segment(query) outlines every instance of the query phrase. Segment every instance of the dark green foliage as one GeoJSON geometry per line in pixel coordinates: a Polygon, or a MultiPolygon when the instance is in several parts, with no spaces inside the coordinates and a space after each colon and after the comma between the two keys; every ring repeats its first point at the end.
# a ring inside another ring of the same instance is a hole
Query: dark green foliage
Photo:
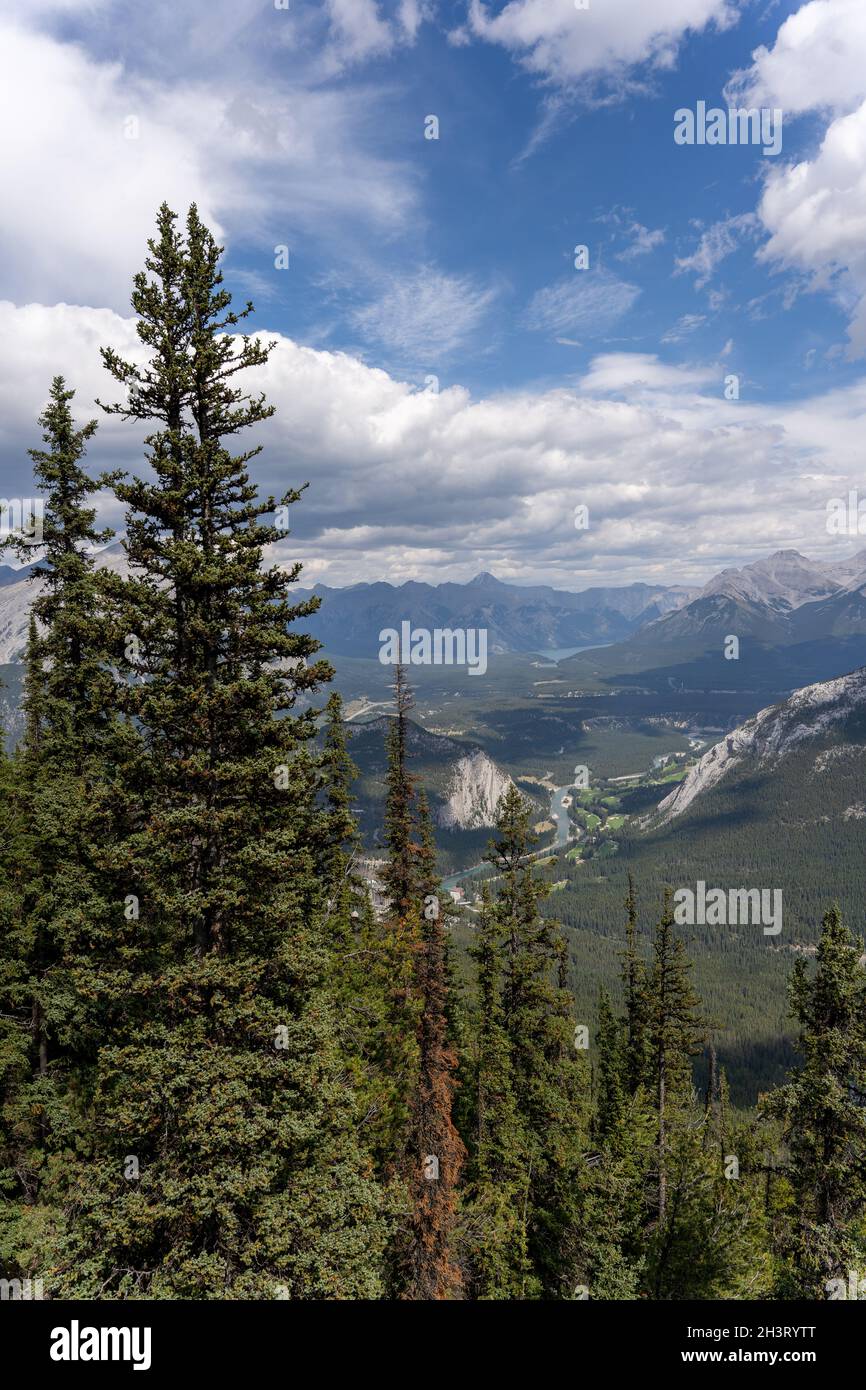
{"type": "Polygon", "coordinates": [[[116,775],[131,830],[114,847],[113,866],[123,885],[110,938],[99,944],[96,984],[107,1020],[93,1083],[94,1156],[77,1174],[73,1216],[55,1291],[84,1297],[347,1297],[375,1295],[379,1287],[380,1196],[356,1133],[356,1101],[339,1054],[334,1007],[328,996],[327,878],[333,869],[335,811],[318,800],[322,774],[312,746],[316,710],[293,713],[296,702],[330,675],[310,639],[292,628],[312,607],[292,604],[289,590],[299,571],[263,567],[262,549],[281,534],[265,520],[274,499],[258,499],[246,469],[257,448],[232,455],[226,442],[272,413],[261,397],[247,398],[235,378],[268,358],[264,344],[226,332],[239,324],[218,269],[220,250],[192,207],[182,235],[163,206],[147,263],[132,292],[142,344],[154,351],[144,367],[103,352],[106,367],[128,394],[116,413],[151,424],[147,442],[152,478],[118,481],[116,491],[126,506],[130,579],[108,585],[123,681],[116,698],[141,735],[116,775]]]}
{"type": "Polygon", "coordinates": [[[787,1176],[794,1201],[787,1228],[781,1233],[779,1286],[783,1297],[826,1298],[830,1280],[847,1281],[849,1270],[862,1268],[866,1254],[866,970],[862,964],[863,942],[855,938],[843,921],[837,906],[824,916],[814,975],[802,960],[796,963],[791,984],[791,1009],[799,1025],[799,1048],[803,1064],[789,1082],[764,1098],[763,1110],[781,1122],[782,1136],[788,1150],[787,1176]]]}
{"type": "MultiPolygon", "coordinates": [[[[628,1299],[821,1298],[866,1262],[866,972],[859,943],[835,908],[825,916],[814,969],[798,960],[790,987],[802,1065],[762,1102],[762,1123],[732,1108],[726,1073],[751,1034],[710,1032],[664,887],[678,858],[662,836],[605,838],[605,820],[630,794],[605,798],[594,875],[567,867],[563,931],[544,904],[550,889],[533,858],[535,809],[512,783],[500,804],[478,912],[462,916],[442,896],[435,838],[416,755],[436,756],[437,741],[409,718],[413,696],[399,667],[387,740],[386,860],[362,862],[342,701],[317,702],[332,673],[305,627],[319,599],[291,597],[301,569],[268,567],[264,549],[283,536],[247,472],[256,450],[233,442],[273,413],[263,397],[244,392],[244,374],[267,363],[269,346],[245,333],[221,281],[220,250],[192,207],[182,230],[164,205],[132,296],[145,363],[102,354],[126,401],[109,412],[147,426],[145,475],[90,478],[82,464],[94,422],[76,428],[64,379],[56,377],[41,422],[45,447],[31,453],[46,512],[24,674],[24,734],[13,756],[0,756],[0,1273],[42,1279],[49,1297],[97,1299],[628,1299]],[[95,490],[109,484],[127,509],[128,577],[95,569],[95,490]],[[645,868],[643,899],[664,905],[651,933],[641,929],[632,867],[645,868]],[[385,901],[363,879],[372,866],[385,901]]],[[[746,822],[713,833],[690,815],[681,831],[688,855],[714,846],[705,869],[766,862],[746,822]]],[[[717,940],[754,1012],[769,974],[788,969],[778,949],[753,983],[754,944],[717,940]]],[[[837,821],[850,804],[851,752],[841,748],[837,821]]],[[[849,899],[856,865],[850,837],[838,852],[849,899]]],[[[814,886],[794,901],[802,920],[814,886]]],[[[783,807],[801,790],[782,784],[783,807]]]]}
{"type": "Polygon", "coordinates": [[[469,1211],[478,1228],[469,1256],[483,1297],[510,1297],[518,1285],[524,1296],[570,1297],[572,1271],[569,1241],[576,1208],[577,1183],[588,1118],[587,1076],[575,1048],[575,1026],[570,992],[566,989],[564,944],[556,925],[537,911],[546,891],[526,855],[532,844],[528,809],[513,784],[502,798],[489,858],[501,880],[495,903],[485,902],[480,942],[476,949],[481,995],[476,1047],[475,1108],[467,1132],[478,1211],[469,1211]],[[523,1206],[502,1218],[504,1204],[521,1196],[523,1206]],[[494,1231],[488,1231],[491,1210],[501,1217],[494,1231]]]}
{"type": "MultiPolygon", "coordinates": [[[[70,1176],[87,1151],[89,1139],[83,1108],[97,1042],[105,1022],[90,987],[90,949],[112,914],[111,889],[103,864],[103,847],[114,825],[106,789],[118,737],[104,610],[90,549],[111,534],[95,529],[91,497],[98,487],[81,464],[95,422],[76,430],[69,405],[75,394],[56,376],[40,423],[46,448],[30,451],[43,499],[41,562],[30,574],[40,586],[32,604],[24,688],[25,736],[11,761],[4,761],[3,917],[0,1012],[3,1016],[3,1191],[19,1207],[4,1205],[7,1230],[2,1238],[12,1260],[29,1274],[37,1273],[33,1235],[61,1226],[70,1176]]],[[[32,559],[32,548],[11,539],[21,558],[32,559]]]]}

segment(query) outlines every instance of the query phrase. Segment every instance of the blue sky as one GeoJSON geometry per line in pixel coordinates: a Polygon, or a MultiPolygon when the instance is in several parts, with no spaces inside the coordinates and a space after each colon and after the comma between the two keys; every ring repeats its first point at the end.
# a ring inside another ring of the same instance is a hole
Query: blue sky
{"type": "MultiPolygon", "coordinates": [[[[785,397],[814,387],[815,378],[842,380],[859,370],[845,361],[846,313],[832,295],[805,292],[797,272],[756,263],[757,228],[732,230],[733,249],[707,277],[677,265],[699,251],[703,231],[753,213],[769,162],[756,147],[680,148],[673,144],[673,112],[700,99],[725,107],[724,86],[760,43],[772,43],[782,19],[798,6],[748,6],[738,23],[721,32],[713,26],[682,41],[674,70],[640,74],[648,90],[617,100],[607,91],[588,101],[550,87],[519,67],[505,48],[477,42],[454,48],[439,25],[423,25],[415,46],[369,64],[363,79],[389,93],[381,152],[411,169],[418,196],[417,214],[403,233],[384,244],[378,232],[362,240],[347,266],[335,265],[329,248],[299,228],[293,238],[293,274],[275,288],[262,317],[311,345],[339,347],[423,381],[428,371],[481,392],[536,383],[567,383],[583,372],[595,353],[610,347],[656,352],[666,361],[717,360],[732,339],[731,357],[746,389],[785,397]],[[401,321],[416,303],[426,274],[433,285],[454,286],[456,320],[432,315],[428,334],[401,321]],[[383,289],[384,305],[369,300],[393,275],[415,288],[405,298],[383,289]],[[575,244],[589,246],[590,270],[578,275],[572,264],[575,244]],[[439,141],[423,139],[423,118],[433,112],[440,120],[439,141]]],[[[785,129],[785,161],[811,149],[820,123],[806,116],[785,129]]],[[[269,276],[270,250],[237,247],[231,262],[269,276]]],[[[441,7],[456,26],[463,5],[441,7]]]]}
{"type": "MultiPolygon", "coordinates": [[[[587,11],[560,0],[289,0],[210,0],[209,4],[99,0],[0,0],[1,119],[16,135],[0,152],[0,316],[4,321],[0,390],[0,451],[6,492],[27,487],[26,453],[51,374],[66,372],[84,416],[106,391],[97,356],[100,343],[135,346],[127,292],[161,198],[182,209],[193,197],[226,243],[228,285],[257,303],[256,326],[279,342],[262,382],[279,410],[258,469],[268,489],[310,480],[289,544],[311,577],[342,584],[361,578],[468,578],[481,567],[518,582],[585,583],[697,579],[783,546],[834,559],[866,542],[866,536],[830,537],[824,521],[828,500],[860,484],[866,381],[866,6],[859,0],[591,0],[587,11]],[[674,112],[698,103],[781,108],[784,147],[772,158],[755,146],[675,145],[674,112]],[[589,505],[590,528],[578,535],[571,520],[577,504],[589,505]],[[589,247],[589,269],[574,269],[575,245],[589,247]],[[428,116],[439,119],[439,139],[423,138],[428,116]],[[739,399],[725,399],[725,381],[736,374],[739,399]],[[289,246],[289,269],[274,266],[280,246],[289,246]]],[[[140,441],[106,420],[93,447],[95,463],[140,466],[140,441]]]]}

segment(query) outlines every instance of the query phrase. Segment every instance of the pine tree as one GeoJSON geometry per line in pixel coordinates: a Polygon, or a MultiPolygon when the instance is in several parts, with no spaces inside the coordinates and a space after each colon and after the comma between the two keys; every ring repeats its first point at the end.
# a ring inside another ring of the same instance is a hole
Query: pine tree
{"type": "Polygon", "coordinates": [[[386,733],[387,772],[385,802],[385,840],[388,857],[381,874],[388,908],[377,924],[370,967],[381,987],[382,1003],[376,1052],[378,1091],[374,1121],[375,1147],[380,1174],[390,1178],[405,1171],[411,1106],[418,1075],[418,1027],[420,1000],[416,985],[417,956],[421,938],[421,910],[417,876],[419,847],[414,811],[415,785],[408,768],[407,731],[412,699],[403,668],[397,666],[394,681],[395,714],[386,733]]]}
{"type": "Polygon", "coordinates": [[[572,997],[566,986],[566,951],[559,927],[538,910],[549,890],[535,875],[528,852],[533,842],[528,809],[513,783],[500,800],[495,834],[488,857],[502,879],[494,909],[503,942],[503,1027],[508,1041],[515,1102],[526,1139],[528,1255],[543,1297],[571,1297],[572,1265],[567,1238],[576,1220],[576,1176],[581,1164],[588,1118],[586,1111],[587,1077],[576,1049],[572,997]]]}
{"type": "Polygon", "coordinates": [[[796,962],[790,988],[791,1010],[800,1025],[798,1046],[803,1064],[790,1081],[763,1099],[764,1112],[779,1119],[788,1153],[787,1175],[794,1202],[781,1244],[780,1293],[785,1297],[826,1299],[830,1280],[847,1281],[850,1269],[862,1269],[866,1255],[866,970],[861,962],[863,945],[843,922],[838,907],[833,907],[823,919],[815,973],[811,977],[803,961],[796,962]]]}
{"type": "Polygon", "coordinates": [[[629,1092],[633,1097],[640,1086],[645,1083],[649,1064],[647,1030],[647,967],[638,950],[639,931],[636,894],[632,874],[628,875],[628,893],[625,904],[627,913],[626,948],[622,960],[622,977],[625,995],[627,1044],[626,1061],[626,1079],[629,1092]]]}
{"type": "Polygon", "coordinates": [[[477,968],[477,1002],[474,1033],[474,1055],[467,1070],[472,1092],[468,1109],[466,1190],[464,1203],[463,1242],[467,1289],[472,1298],[486,1300],[523,1299],[534,1290],[527,1250],[528,1236],[529,1164],[526,1138],[515,1100],[510,1045],[504,1025],[502,991],[504,957],[501,925],[492,905],[489,887],[484,883],[476,936],[470,952],[477,968]]]}
{"type": "Polygon", "coordinates": [[[418,909],[417,887],[419,850],[416,819],[414,812],[415,782],[408,768],[408,731],[409,715],[414,703],[403,666],[396,665],[393,684],[395,713],[388,730],[386,744],[388,762],[385,809],[385,839],[388,851],[388,860],[383,876],[395,925],[410,922],[418,909]]]}
{"type": "Polygon", "coordinates": [[[456,1296],[461,1278],[453,1254],[457,1185],[466,1152],[453,1120],[456,1057],[448,1037],[448,943],[436,866],[436,854],[426,797],[422,790],[418,796],[417,817],[419,836],[416,892],[422,905],[420,945],[416,955],[415,987],[419,1002],[417,1038],[418,1074],[410,1111],[406,1169],[411,1205],[408,1235],[402,1255],[402,1297],[414,1299],[441,1299],[456,1296]]]}
{"type": "Polygon", "coordinates": [[[626,1108],[627,1087],[626,1082],[626,1060],[622,1025],[614,1014],[610,998],[603,986],[599,992],[597,1043],[597,1097],[594,1135],[599,1143],[609,1139],[622,1124],[626,1108]]]}
{"type": "MultiPolygon", "coordinates": [[[[3,1012],[28,1033],[28,1058],[12,1085],[7,1075],[4,1110],[18,1150],[16,1168],[26,1206],[42,1212],[46,1227],[58,1219],[68,1172],[85,1146],[88,1128],[81,1101],[90,1083],[100,1021],[87,981],[89,952],[110,912],[100,854],[112,828],[104,794],[109,741],[116,729],[113,677],[107,665],[107,631],[92,551],[112,533],[97,528],[91,499],[99,484],[89,476],[82,462],[96,422],[76,428],[70,404],[75,395],[58,375],[52,382],[48,403],[40,418],[45,448],[30,450],[36,481],[42,493],[42,530],[39,559],[29,578],[39,589],[32,603],[25,663],[23,741],[12,763],[7,811],[20,836],[5,905],[12,918],[7,944],[16,954],[14,970],[6,958],[3,1012]],[[10,996],[6,991],[13,978],[18,983],[10,996]]],[[[19,537],[5,542],[23,559],[32,560],[32,547],[19,537]]]]}
{"type": "Polygon", "coordinates": [[[690,966],[682,940],[673,934],[674,921],[669,893],[666,893],[663,912],[656,929],[653,947],[654,959],[649,984],[649,1039],[651,1050],[657,1124],[657,1215],[659,1226],[664,1226],[666,1212],[669,1131],[672,1115],[692,1098],[691,1059],[700,1052],[701,1028],[698,1012],[700,1003],[690,984],[689,975],[690,966]]]}
{"type": "MultiPolygon", "coordinates": [[[[151,425],[147,443],[151,477],[123,480],[115,489],[126,506],[130,579],[108,585],[121,640],[122,708],[141,733],[141,755],[134,749],[117,774],[133,826],[115,853],[125,892],[115,905],[114,937],[99,958],[101,990],[124,1009],[113,1017],[101,1050],[93,1103],[97,1155],[79,1172],[74,1219],[57,1291],[87,1297],[215,1298],[372,1296],[378,1291],[383,1230],[380,1195],[356,1136],[356,1102],[340,1053],[328,975],[326,880],[321,861],[329,814],[319,799],[321,761],[312,748],[318,712],[311,698],[331,668],[314,658],[317,643],[293,627],[318,605],[289,599],[300,568],[263,567],[263,549],[282,534],[265,520],[275,509],[274,498],[259,499],[246,467],[259,448],[231,453],[232,438],[273,414],[262,396],[247,396],[236,379],[267,362],[268,346],[234,331],[252,307],[235,314],[219,268],[221,249],[191,207],[182,233],[164,204],[144,271],[135,277],[132,301],[148,362],[138,366],[105,349],[104,364],[127,398],[109,411],[151,425]]],[[[280,499],[284,507],[301,497],[294,489],[280,499]]]]}

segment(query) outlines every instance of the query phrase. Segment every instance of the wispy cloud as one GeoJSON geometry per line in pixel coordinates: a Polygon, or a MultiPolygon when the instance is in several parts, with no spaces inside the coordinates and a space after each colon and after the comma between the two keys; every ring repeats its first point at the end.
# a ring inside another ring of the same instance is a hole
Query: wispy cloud
{"type": "Polygon", "coordinates": [[[639,287],[615,276],[609,272],[600,269],[579,271],[555,284],[542,288],[534,294],[524,314],[524,324],[529,329],[559,335],[595,336],[608,331],[633,305],[641,293],[639,287]]]}
{"type": "Polygon", "coordinates": [[[453,276],[429,266],[412,273],[392,276],[376,298],[353,311],[351,318],[355,328],[365,340],[376,344],[407,362],[427,363],[446,358],[464,344],[478,328],[496,296],[496,290],[478,285],[470,276],[453,276]]]}
{"type": "Polygon", "coordinates": [[[691,273],[696,274],[695,287],[699,289],[707,285],[719,264],[738,249],[744,240],[753,238],[759,233],[760,223],[755,213],[743,213],[723,219],[702,231],[698,245],[693,253],[676,260],[676,274],[691,273]]]}
{"type": "Polygon", "coordinates": [[[679,342],[702,326],[707,320],[705,315],[697,314],[685,314],[678,319],[677,323],[664,334],[661,341],[666,344],[679,342]]]}
{"type": "Polygon", "coordinates": [[[634,221],[629,228],[629,234],[632,238],[631,243],[624,249],[617,253],[617,259],[624,260],[632,260],[648,254],[664,243],[666,235],[662,229],[651,230],[639,223],[634,221]]]}

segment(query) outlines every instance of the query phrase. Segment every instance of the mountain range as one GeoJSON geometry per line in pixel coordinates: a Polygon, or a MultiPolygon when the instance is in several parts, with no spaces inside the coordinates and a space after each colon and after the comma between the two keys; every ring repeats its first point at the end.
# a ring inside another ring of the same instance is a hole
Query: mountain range
{"type": "Polygon", "coordinates": [[[813,561],[794,550],[784,550],[742,568],[723,570],[687,601],[602,651],[580,653],[562,663],[563,671],[578,684],[648,684],[660,688],[788,690],[834,676],[866,662],[866,550],[838,563],[813,561]],[[731,635],[738,639],[738,647],[728,647],[731,635]]]}
{"type": "Polygon", "coordinates": [[[379,634],[385,628],[398,628],[405,618],[416,628],[487,629],[488,652],[532,652],[619,641],[684,603],[694,592],[684,587],[637,583],[620,587],[593,587],[575,593],[550,587],[508,584],[483,571],[466,584],[447,582],[435,585],[411,580],[397,586],[385,582],[363,583],[337,590],[323,585],[299,593],[299,597],[319,596],[322,601],[318,613],[306,624],[330,655],[377,658],[380,645],[379,634]]]}
{"type": "MultiPolygon", "coordinates": [[[[620,587],[594,587],[576,593],[545,586],[510,585],[482,572],[466,584],[447,582],[436,585],[413,581],[396,586],[386,582],[364,583],[338,589],[322,585],[293,591],[298,602],[316,595],[322,600],[318,612],[304,624],[329,655],[378,659],[380,630],[396,628],[407,618],[415,628],[486,628],[489,652],[529,652],[619,641],[685,602],[694,592],[684,587],[637,583],[620,587]]],[[[32,566],[23,571],[0,566],[0,665],[19,661],[23,653],[34,586],[26,581],[32,566]]],[[[121,542],[117,542],[97,553],[97,563],[123,572],[127,560],[121,542]]]]}
{"type": "MultiPolygon", "coordinates": [[[[323,585],[294,591],[298,599],[320,597],[321,607],[305,624],[331,657],[378,658],[380,632],[410,620],[414,628],[487,629],[489,653],[533,652],[580,647],[607,648],[570,657],[575,672],[596,666],[600,672],[625,674],[692,663],[713,655],[722,663],[722,647],[729,634],[764,650],[856,641],[866,648],[866,593],[866,550],[836,564],[811,560],[794,550],[783,550],[744,567],[724,569],[698,591],[679,585],[597,586],[574,592],[551,587],[509,584],[483,572],[467,583],[360,583],[340,590],[323,585]]],[[[22,572],[3,565],[0,569],[0,665],[21,661],[34,586],[26,579],[33,566],[22,572]]],[[[99,552],[96,563],[124,572],[126,553],[119,541],[99,552]]],[[[821,668],[818,674],[835,674],[858,663],[859,644],[842,654],[835,671],[821,668]]],[[[785,672],[782,687],[806,683],[785,672]]]]}

